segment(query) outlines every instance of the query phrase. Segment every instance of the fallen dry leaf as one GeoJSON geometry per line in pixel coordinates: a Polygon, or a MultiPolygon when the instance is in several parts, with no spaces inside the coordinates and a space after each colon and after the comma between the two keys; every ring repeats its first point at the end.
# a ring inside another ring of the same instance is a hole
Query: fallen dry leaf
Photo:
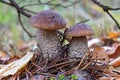
{"type": "Polygon", "coordinates": [[[113,42],[114,43],[116,42],[112,39],[108,37],[105,36],[100,38],[102,40],[102,44],[105,46],[112,46],[113,42]]]}
{"type": "Polygon", "coordinates": [[[111,71],[110,72],[109,70],[108,75],[116,78],[120,78],[120,75],[118,73],[111,71]]]}
{"type": "Polygon", "coordinates": [[[115,59],[108,64],[111,65],[115,67],[120,66],[120,57],[119,57],[115,59]]]}
{"type": "Polygon", "coordinates": [[[120,44],[116,43],[115,42],[112,46],[112,49],[107,51],[106,53],[107,53],[110,58],[116,58],[120,56],[120,44]]]}
{"type": "Polygon", "coordinates": [[[32,48],[33,51],[33,48],[37,48],[37,44],[36,41],[32,41],[30,42],[20,46],[19,49],[21,52],[26,52],[27,50],[32,48]]]}
{"type": "Polygon", "coordinates": [[[33,52],[27,52],[27,54],[20,59],[19,59],[8,64],[3,67],[1,67],[0,72],[0,79],[1,79],[10,75],[14,75],[16,73],[20,70],[22,69],[20,68],[22,68],[30,61],[34,54],[33,52]]]}
{"type": "Polygon", "coordinates": [[[119,78],[115,78],[115,80],[120,80],[120,76],[119,78]]]}
{"type": "Polygon", "coordinates": [[[4,60],[3,61],[9,60],[10,57],[5,53],[2,51],[0,51],[0,60],[4,60]]]}
{"type": "Polygon", "coordinates": [[[120,77],[105,77],[103,78],[99,78],[99,80],[120,80],[120,77]]]}
{"type": "Polygon", "coordinates": [[[20,57],[16,55],[15,54],[12,58],[6,61],[6,64],[10,63],[19,59],[20,59],[20,57]]]}
{"type": "Polygon", "coordinates": [[[20,49],[24,47],[28,47],[28,44],[21,39],[19,39],[19,43],[17,43],[18,50],[19,49],[20,49]]]}
{"type": "Polygon", "coordinates": [[[115,77],[102,77],[104,78],[99,78],[99,80],[115,80],[115,77]]]}
{"type": "Polygon", "coordinates": [[[88,47],[91,47],[97,44],[100,44],[102,42],[101,39],[97,38],[94,38],[88,41],[88,47]]]}
{"type": "Polygon", "coordinates": [[[107,53],[106,55],[105,49],[101,47],[98,46],[94,48],[93,54],[93,58],[101,59],[105,59],[103,60],[99,60],[106,63],[108,63],[109,62],[109,58],[107,53]]]}
{"type": "Polygon", "coordinates": [[[108,31],[108,37],[113,39],[118,37],[118,32],[114,31],[110,31],[109,33],[108,31]]]}
{"type": "Polygon", "coordinates": [[[102,48],[104,48],[106,52],[109,50],[113,49],[112,48],[108,46],[102,46],[102,48]]]}
{"type": "Polygon", "coordinates": [[[120,71],[120,66],[113,68],[117,71],[120,71]]]}

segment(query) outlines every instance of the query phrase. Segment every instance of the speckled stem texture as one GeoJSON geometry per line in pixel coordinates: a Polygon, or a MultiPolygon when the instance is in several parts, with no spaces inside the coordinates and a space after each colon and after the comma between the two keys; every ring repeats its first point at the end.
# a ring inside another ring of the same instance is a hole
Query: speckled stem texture
{"type": "Polygon", "coordinates": [[[88,49],[87,40],[86,36],[81,36],[83,37],[75,38],[77,37],[72,38],[72,39],[69,45],[68,51],[68,55],[69,57],[73,57],[82,58],[88,49]]]}
{"type": "Polygon", "coordinates": [[[44,58],[53,58],[61,51],[62,47],[61,42],[60,44],[60,40],[57,35],[56,31],[52,31],[40,30],[39,28],[37,35],[37,42],[42,53],[44,58]]]}

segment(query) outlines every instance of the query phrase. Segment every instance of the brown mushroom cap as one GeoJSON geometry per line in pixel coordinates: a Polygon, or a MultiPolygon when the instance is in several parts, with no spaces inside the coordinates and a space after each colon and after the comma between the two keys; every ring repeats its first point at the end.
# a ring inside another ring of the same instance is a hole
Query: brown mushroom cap
{"type": "Polygon", "coordinates": [[[66,22],[63,18],[63,17],[59,15],[59,14],[52,10],[45,10],[40,12],[34,16],[33,15],[30,19],[30,24],[34,27],[45,30],[55,30],[64,28],[66,26],[66,22]]]}
{"type": "Polygon", "coordinates": [[[74,25],[66,31],[65,35],[68,37],[76,37],[85,36],[94,35],[94,33],[92,29],[87,25],[82,23],[78,23],[74,25]]]}

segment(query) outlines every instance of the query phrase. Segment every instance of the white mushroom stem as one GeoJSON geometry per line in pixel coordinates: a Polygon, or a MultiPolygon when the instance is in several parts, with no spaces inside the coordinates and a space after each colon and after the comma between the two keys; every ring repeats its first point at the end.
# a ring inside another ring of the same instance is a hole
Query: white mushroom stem
{"type": "Polygon", "coordinates": [[[40,30],[39,28],[37,35],[37,41],[40,49],[43,54],[43,57],[46,58],[47,57],[52,58],[56,57],[59,52],[61,51],[62,47],[61,42],[60,44],[60,40],[57,35],[56,31],[51,30],[53,31],[49,30],[50,31],[46,30],[40,30]]]}
{"type": "Polygon", "coordinates": [[[69,45],[68,51],[68,55],[69,57],[73,57],[82,58],[87,51],[88,49],[87,39],[86,36],[83,36],[79,37],[73,37],[69,45]]]}

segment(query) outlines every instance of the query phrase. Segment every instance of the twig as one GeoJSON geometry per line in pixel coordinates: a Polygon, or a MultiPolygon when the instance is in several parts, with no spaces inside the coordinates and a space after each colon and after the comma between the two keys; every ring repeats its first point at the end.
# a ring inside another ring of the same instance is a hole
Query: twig
{"type": "MultiPolygon", "coordinates": [[[[31,14],[25,12],[24,9],[20,8],[20,6],[13,0],[8,0],[11,2],[9,3],[5,1],[1,0],[0,1],[1,2],[8,5],[13,7],[16,8],[16,9],[18,13],[18,18],[20,13],[21,14],[29,18],[31,17],[31,14]]],[[[19,19],[20,23],[25,32],[31,37],[33,36],[24,28],[23,24],[21,24],[22,22],[20,18],[20,21],[19,19]]],[[[63,33],[59,31],[58,32],[59,34],[63,36],[63,33]]],[[[32,12],[32,11],[25,9],[26,11],[31,12],[32,12]]],[[[41,0],[39,0],[39,1],[40,1],[41,0]]],[[[47,4],[47,3],[46,2],[46,4],[47,4]]]]}
{"type": "Polygon", "coordinates": [[[3,0],[0,0],[0,2],[2,2],[3,3],[11,6],[11,4],[3,0]]]}
{"type": "Polygon", "coordinates": [[[85,59],[88,54],[88,52],[85,53],[85,54],[77,66],[76,68],[75,66],[75,70],[79,69],[81,65],[85,59]]]}
{"type": "Polygon", "coordinates": [[[84,70],[93,62],[91,61],[87,63],[81,70],[84,70]]]}
{"type": "Polygon", "coordinates": [[[24,31],[31,37],[33,37],[25,28],[23,24],[22,23],[21,19],[20,14],[22,14],[27,17],[29,17],[27,18],[31,17],[31,15],[27,13],[22,9],[21,9],[17,3],[13,0],[9,0],[10,3],[6,2],[7,1],[0,0],[0,2],[1,2],[10,6],[16,8],[16,9],[18,13],[18,18],[21,25],[24,31]]]}
{"type": "Polygon", "coordinates": [[[17,3],[20,4],[23,2],[25,2],[25,0],[22,0],[17,3]]]}
{"type": "Polygon", "coordinates": [[[26,10],[25,11],[33,14],[37,14],[38,13],[31,10],[25,8],[22,10],[26,10]]]}
{"type": "MultiPolygon", "coordinates": [[[[27,17],[27,18],[30,18],[31,17],[31,14],[30,13],[35,13],[32,11],[30,10],[22,8],[14,0],[9,0],[10,3],[7,2],[3,0],[0,0],[0,2],[4,3],[5,4],[9,5],[9,6],[14,7],[17,10],[18,14],[21,14],[27,17]],[[27,11],[26,13],[25,11],[27,11]],[[28,12],[28,13],[27,13],[28,12]]],[[[56,7],[56,6],[62,6],[62,7],[66,8],[73,5],[73,3],[69,5],[66,6],[64,6],[63,5],[58,3],[58,4],[53,4],[51,2],[56,0],[50,0],[50,1],[44,3],[39,0],[38,0],[39,4],[44,4],[44,5],[52,5],[56,7]]],[[[29,36],[32,37],[32,35],[24,28],[23,24],[21,25],[24,30],[29,36]]],[[[58,31],[59,34],[60,34],[62,37],[64,34],[62,32],[58,31]]],[[[75,4],[78,4],[80,1],[79,0],[75,2],[75,4]]],[[[20,25],[22,23],[22,21],[20,22],[20,25]]],[[[29,5],[28,5],[29,6],[29,5]]],[[[20,20],[19,20],[20,21],[20,20]]]]}
{"type": "Polygon", "coordinates": [[[29,80],[29,77],[27,72],[25,73],[26,75],[26,80],[29,80]]]}
{"type": "Polygon", "coordinates": [[[25,70],[30,76],[31,76],[32,80],[35,80],[33,75],[32,74],[29,70],[28,71],[26,67],[25,70]]]}
{"type": "Polygon", "coordinates": [[[40,5],[39,3],[35,3],[33,4],[28,4],[21,7],[22,9],[29,6],[40,5]]]}
{"type": "Polygon", "coordinates": [[[16,8],[17,11],[25,16],[29,18],[30,16],[31,18],[31,15],[27,13],[22,9],[20,7],[14,0],[9,0],[10,3],[7,2],[3,0],[0,0],[0,2],[1,2],[10,6],[16,8]]]}
{"type": "Polygon", "coordinates": [[[114,70],[111,72],[118,73],[116,74],[120,75],[120,72],[114,70]]]}
{"type": "Polygon", "coordinates": [[[109,11],[112,10],[120,10],[120,8],[112,8],[108,6],[106,6],[102,4],[96,0],[90,0],[92,1],[104,10],[104,12],[105,12],[111,17],[118,27],[120,30],[120,26],[116,19],[111,15],[109,11]]]}
{"type": "Polygon", "coordinates": [[[42,1],[40,0],[37,1],[41,4],[48,4],[54,1],[56,0],[51,0],[47,2],[43,3],[44,2],[40,2],[42,1]]]}
{"type": "Polygon", "coordinates": [[[17,11],[22,14],[29,18],[31,17],[31,15],[27,13],[22,9],[20,7],[14,0],[8,0],[10,1],[10,5],[15,8],[16,8],[17,11]]]}
{"type": "Polygon", "coordinates": [[[78,23],[84,23],[89,21],[89,19],[85,20],[84,20],[78,23]]]}
{"type": "Polygon", "coordinates": [[[87,20],[83,20],[83,21],[77,23],[77,24],[82,23],[88,22],[89,20],[88,18],[87,20]]]}
{"type": "Polygon", "coordinates": [[[120,26],[116,19],[111,15],[109,11],[105,12],[111,17],[118,27],[120,30],[120,26]]]}
{"type": "Polygon", "coordinates": [[[72,61],[68,61],[60,63],[47,67],[47,69],[54,67],[56,67],[62,65],[68,64],[74,62],[72,61]]]}
{"type": "Polygon", "coordinates": [[[65,45],[62,50],[62,51],[58,53],[56,57],[55,57],[50,60],[53,60],[58,57],[62,54],[65,53],[68,48],[68,45],[65,45]]]}
{"type": "Polygon", "coordinates": [[[18,19],[24,31],[31,37],[35,37],[36,36],[32,36],[26,29],[23,24],[21,20],[20,13],[18,11],[18,19]]]}

